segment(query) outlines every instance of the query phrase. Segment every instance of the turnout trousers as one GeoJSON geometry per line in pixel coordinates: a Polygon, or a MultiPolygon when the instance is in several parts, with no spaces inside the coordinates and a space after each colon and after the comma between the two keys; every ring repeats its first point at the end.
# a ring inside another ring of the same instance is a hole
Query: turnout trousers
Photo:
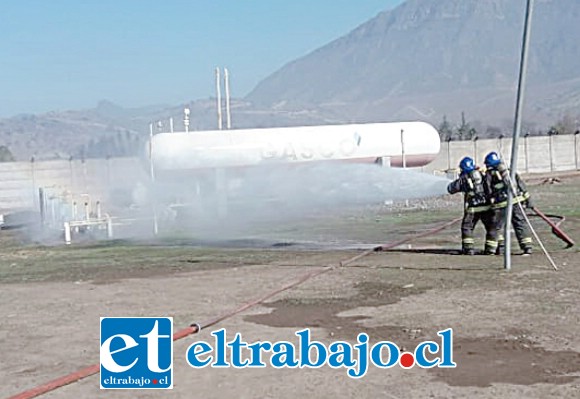
{"type": "Polygon", "coordinates": [[[481,220],[486,230],[486,239],[484,252],[487,254],[495,254],[498,246],[497,234],[499,230],[497,229],[496,212],[489,210],[478,212],[470,212],[466,210],[461,224],[462,242],[462,252],[465,254],[473,254],[475,249],[474,230],[478,222],[481,220]]]}
{"type": "MultiPolygon", "coordinates": [[[[520,248],[524,251],[532,249],[532,241],[531,232],[527,223],[523,211],[517,203],[513,205],[512,218],[512,226],[516,235],[520,248]]],[[[499,244],[498,248],[501,252],[505,245],[505,239],[503,234],[506,211],[506,207],[496,210],[498,244],[499,244]]]]}

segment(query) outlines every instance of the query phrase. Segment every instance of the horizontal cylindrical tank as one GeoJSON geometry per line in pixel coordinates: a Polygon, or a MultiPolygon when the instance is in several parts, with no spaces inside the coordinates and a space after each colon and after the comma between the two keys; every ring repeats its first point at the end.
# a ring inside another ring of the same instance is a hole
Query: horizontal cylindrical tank
{"type": "Polygon", "coordinates": [[[438,155],[440,148],[439,134],[433,126],[423,122],[398,122],[396,123],[376,123],[294,127],[165,133],[156,134],[152,138],[149,146],[152,163],[156,170],[180,170],[253,166],[289,163],[339,160],[357,162],[374,162],[382,158],[389,158],[392,166],[401,166],[404,155],[406,167],[425,166],[438,155]]]}

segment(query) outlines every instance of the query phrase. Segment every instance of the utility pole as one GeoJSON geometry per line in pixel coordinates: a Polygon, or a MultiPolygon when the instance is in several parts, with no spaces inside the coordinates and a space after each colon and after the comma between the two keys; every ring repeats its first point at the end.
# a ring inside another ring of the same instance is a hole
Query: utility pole
{"type": "MultiPolygon", "coordinates": [[[[527,0],[525,18],[522,46],[520,64],[518,88],[512,144],[510,178],[512,183],[516,183],[516,172],[518,157],[519,138],[521,131],[521,116],[523,107],[527,72],[528,54],[530,34],[534,0],[527,0]]],[[[511,188],[508,192],[508,200],[506,212],[505,227],[505,244],[504,267],[507,271],[511,270],[511,227],[513,196],[511,188]]]]}

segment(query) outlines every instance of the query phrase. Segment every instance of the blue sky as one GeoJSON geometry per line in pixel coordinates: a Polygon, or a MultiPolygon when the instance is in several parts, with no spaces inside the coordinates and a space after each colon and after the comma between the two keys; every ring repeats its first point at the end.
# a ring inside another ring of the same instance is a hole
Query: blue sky
{"type": "Polygon", "coordinates": [[[176,105],[194,99],[205,98],[214,95],[214,69],[217,65],[230,70],[232,96],[243,97],[261,80],[285,64],[343,35],[386,9],[392,9],[404,0],[229,0],[24,0],[3,1],[0,6],[0,118],[16,114],[92,107],[103,98],[126,107],[160,104],[176,105]]]}

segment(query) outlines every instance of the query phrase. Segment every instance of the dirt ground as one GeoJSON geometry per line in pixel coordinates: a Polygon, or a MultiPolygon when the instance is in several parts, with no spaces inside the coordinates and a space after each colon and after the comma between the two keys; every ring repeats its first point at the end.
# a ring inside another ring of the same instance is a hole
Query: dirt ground
{"type": "MultiPolygon", "coordinates": [[[[174,342],[174,389],[170,391],[101,391],[97,374],[42,396],[48,398],[140,397],[271,398],[321,397],[450,398],[521,398],[580,397],[580,259],[577,247],[568,249],[550,234],[550,228],[534,217],[533,223],[560,270],[554,272],[537,245],[532,257],[513,256],[513,271],[503,271],[503,257],[458,255],[460,236],[457,224],[435,236],[426,237],[390,251],[372,253],[345,267],[329,271],[198,334],[174,342]],[[453,327],[455,369],[371,369],[363,379],[349,379],[344,369],[211,369],[192,370],[185,361],[186,350],[194,340],[212,340],[211,331],[226,327],[229,338],[239,331],[245,340],[296,341],[295,330],[311,327],[314,339],[326,342],[345,340],[355,342],[358,333],[367,331],[372,341],[391,340],[406,349],[425,339],[436,340],[436,331],[453,327]]],[[[0,397],[8,397],[89,365],[99,364],[99,317],[104,316],[173,316],[176,330],[211,319],[327,265],[336,265],[372,246],[415,234],[461,215],[461,198],[451,196],[430,201],[415,201],[406,206],[367,206],[321,215],[263,230],[262,235],[212,242],[162,239],[137,243],[121,241],[54,246],[43,246],[23,241],[19,231],[0,231],[0,381],[0,397]]],[[[580,176],[560,176],[559,182],[544,182],[545,176],[528,177],[535,204],[546,212],[567,216],[563,227],[575,241],[580,241],[580,176]]],[[[483,245],[483,232],[479,229],[479,245],[483,245]]]]}

